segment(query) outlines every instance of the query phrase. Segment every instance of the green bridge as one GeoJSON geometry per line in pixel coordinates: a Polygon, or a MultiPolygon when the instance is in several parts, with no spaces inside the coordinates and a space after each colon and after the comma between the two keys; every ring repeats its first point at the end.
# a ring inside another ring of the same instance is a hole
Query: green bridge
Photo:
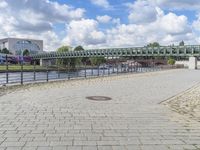
{"type": "Polygon", "coordinates": [[[61,53],[59,52],[49,52],[31,55],[31,56],[34,60],[41,59],[57,59],[66,58],[85,57],[125,57],[130,56],[135,57],[154,56],[154,57],[161,56],[170,56],[185,57],[189,57],[193,56],[196,57],[200,56],[200,45],[188,45],[186,46],[170,46],[150,47],[140,47],[120,48],[111,48],[97,49],[93,49],[81,51],[70,51],[61,53]]]}

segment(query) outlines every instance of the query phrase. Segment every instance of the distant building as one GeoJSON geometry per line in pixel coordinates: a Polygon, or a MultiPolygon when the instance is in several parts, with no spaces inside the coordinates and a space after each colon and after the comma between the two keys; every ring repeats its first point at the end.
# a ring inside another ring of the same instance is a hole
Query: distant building
{"type": "Polygon", "coordinates": [[[41,40],[28,39],[12,38],[7,38],[3,39],[0,39],[0,48],[1,50],[5,48],[7,48],[12,54],[16,55],[20,55],[22,54],[24,50],[28,50],[30,54],[35,54],[39,53],[43,51],[43,41],[41,40]]]}

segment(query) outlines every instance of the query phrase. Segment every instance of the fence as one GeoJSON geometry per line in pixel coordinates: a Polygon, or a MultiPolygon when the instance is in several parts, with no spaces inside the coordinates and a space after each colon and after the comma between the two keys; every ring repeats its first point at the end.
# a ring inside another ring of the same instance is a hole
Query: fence
{"type": "Polygon", "coordinates": [[[88,78],[95,77],[108,76],[121,74],[130,73],[139,73],[157,71],[165,69],[172,69],[172,66],[157,66],[153,65],[149,66],[142,66],[135,62],[132,62],[128,64],[120,63],[116,63],[112,64],[108,63],[103,64],[94,66],[85,64],[76,66],[73,68],[70,66],[63,67],[54,65],[42,67],[35,64],[34,62],[33,65],[27,65],[22,63],[19,65],[14,65],[8,64],[8,62],[4,63],[6,64],[0,66],[0,85],[17,84],[22,84],[36,82],[47,82],[57,80],[68,80],[78,78],[88,78]]]}

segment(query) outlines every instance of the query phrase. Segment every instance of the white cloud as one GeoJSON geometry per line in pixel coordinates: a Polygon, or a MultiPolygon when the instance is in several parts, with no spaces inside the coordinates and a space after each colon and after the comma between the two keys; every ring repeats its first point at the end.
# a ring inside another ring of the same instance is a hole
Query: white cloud
{"type": "Polygon", "coordinates": [[[109,0],[90,0],[92,4],[102,7],[107,9],[111,7],[108,1],[109,0]]]}
{"type": "MultiPolygon", "coordinates": [[[[49,0],[20,0],[16,1],[10,0],[0,0],[0,38],[9,37],[15,37],[43,39],[45,50],[54,50],[63,44],[72,46],[81,45],[88,47],[106,47],[139,46],[143,46],[150,42],[156,41],[164,45],[168,45],[174,43],[179,43],[182,39],[187,43],[200,43],[199,32],[200,34],[200,15],[197,16],[197,20],[194,21],[191,26],[186,16],[182,15],[178,15],[172,12],[164,13],[165,5],[174,6],[175,9],[185,9],[187,6],[197,10],[198,5],[195,9],[193,1],[190,4],[188,0],[185,0],[180,4],[178,0],[171,1],[165,0],[137,0],[132,3],[127,5],[129,15],[124,17],[130,20],[128,24],[121,23],[120,18],[113,18],[107,15],[101,16],[97,16],[96,20],[92,19],[85,19],[84,14],[85,10],[80,8],[75,8],[65,4],[60,4],[57,2],[53,2],[49,0]],[[65,38],[60,38],[58,32],[54,31],[55,24],[66,24],[65,38]],[[100,23],[108,23],[110,29],[99,30],[100,23]],[[178,7],[179,3],[181,7],[178,7]]],[[[107,0],[91,0],[92,3],[107,9],[108,8],[112,8],[107,0]]]]}
{"type": "Polygon", "coordinates": [[[96,19],[101,23],[109,23],[111,20],[113,18],[107,15],[103,15],[105,16],[97,16],[96,19]]]}
{"type": "Polygon", "coordinates": [[[172,43],[177,43],[182,40],[187,41],[188,41],[192,38],[194,38],[193,33],[191,27],[190,27],[186,17],[182,15],[181,16],[177,16],[176,14],[171,13],[165,14],[159,10],[161,12],[157,16],[156,20],[148,24],[127,24],[129,25],[122,24],[110,30],[107,30],[107,44],[118,46],[142,46],[150,42],[152,42],[156,41],[162,44],[167,45],[171,44],[172,43]]]}
{"type": "Polygon", "coordinates": [[[153,3],[163,8],[171,10],[179,10],[183,9],[188,10],[199,10],[200,8],[200,1],[198,0],[148,0],[149,3],[153,3]]]}
{"type": "Polygon", "coordinates": [[[98,45],[102,43],[105,43],[105,37],[104,33],[98,30],[98,22],[94,20],[90,19],[81,19],[83,20],[75,21],[71,21],[67,27],[67,37],[62,41],[68,45],[74,45],[72,46],[79,45],[87,46],[94,45],[98,45]]]}
{"type": "Polygon", "coordinates": [[[68,23],[73,20],[80,20],[84,15],[85,10],[80,8],[74,8],[65,4],[59,4],[58,2],[54,2],[47,0],[19,0],[15,1],[11,0],[0,0],[0,27],[1,25],[0,32],[0,38],[11,37],[17,37],[41,39],[44,40],[44,50],[51,50],[55,49],[61,45],[61,41],[58,37],[57,33],[53,32],[53,24],[58,23],[68,23]]]}
{"type": "Polygon", "coordinates": [[[191,32],[191,27],[190,27],[186,16],[182,15],[178,16],[176,14],[172,13],[167,13],[169,14],[162,16],[164,17],[158,18],[157,22],[160,27],[160,30],[170,34],[184,34],[190,32],[191,32]]]}
{"type": "Polygon", "coordinates": [[[3,9],[1,8],[6,8],[8,5],[6,1],[2,0],[1,2],[0,0],[0,8],[3,9]]]}
{"type": "Polygon", "coordinates": [[[128,6],[130,10],[129,11],[129,16],[128,16],[130,24],[131,23],[137,23],[135,24],[147,23],[152,22],[156,20],[157,11],[155,6],[151,3],[147,2],[149,1],[143,0],[138,0],[140,1],[136,1],[132,4],[127,4],[127,6],[128,6]]]}

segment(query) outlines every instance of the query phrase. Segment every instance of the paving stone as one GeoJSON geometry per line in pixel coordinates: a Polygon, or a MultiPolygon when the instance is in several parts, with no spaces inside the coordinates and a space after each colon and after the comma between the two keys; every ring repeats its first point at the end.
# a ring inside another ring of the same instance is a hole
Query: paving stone
{"type": "Polygon", "coordinates": [[[82,150],[82,146],[68,146],[67,150],[82,150]]]}
{"type": "Polygon", "coordinates": [[[26,146],[21,149],[23,150],[37,150],[37,147],[26,147],[26,146]]]}
{"type": "Polygon", "coordinates": [[[88,150],[92,149],[105,150],[103,149],[115,150],[122,149],[120,150],[154,149],[152,150],[161,149],[196,149],[200,148],[200,122],[195,121],[183,115],[178,114],[160,103],[169,98],[190,88],[200,82],[200,70],[191,70],[181,69],[179,70],[173,70],[151,73],[116,76],[104,78],[46,84],[27,87],[6,94],[0,97],[0,150],[16,148],[24,150],[46,149],[57,150],[88,150]],[[88,100],[84,97],[96,95],[112,97],[111,101],[94,101],[88,100]]]}

